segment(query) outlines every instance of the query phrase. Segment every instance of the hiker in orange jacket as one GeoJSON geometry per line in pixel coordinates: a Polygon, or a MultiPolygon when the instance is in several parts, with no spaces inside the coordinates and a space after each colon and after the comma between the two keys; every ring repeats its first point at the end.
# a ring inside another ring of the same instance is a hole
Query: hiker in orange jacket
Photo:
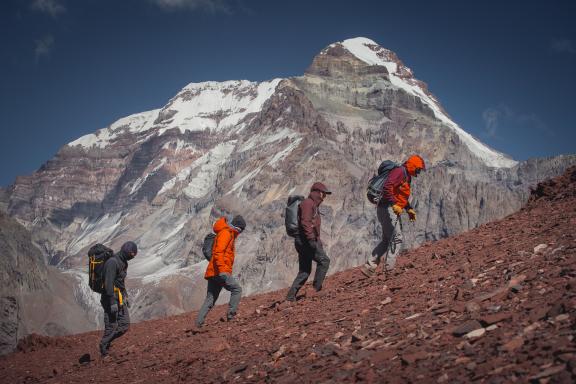
{"type": "Polygon", "coordinates": [[[411,183],[412,177],[417,177],[422,170],[425,170],[425,161],[418,155],[412,155],[400,166],[391,170],[383,186],[382,195],[377,207],[377,216],[382,228],[382,240],[376,247],[361,270],[366,276],[372,276],[380,263],[383,255],[385,255],[386,263],[392,267],[401,249],[403,239],[400,216],[404,210],[408,214],[410,221],[416,221],[416,212],[411,206],[408,200],[411,192],[411,183]]]}
{"type": "Polygon", "coordinates": [[[233,265],[235,256],[235,240],[238,236],[246,227],[246,223],[242,216],[238,215],[233,218],[229,226],[225,217],[222,217],[215,222],[213,226],[213,230],[216,234],[212,250],[212,256],[209,262],[204,276],[208,283],[206,298],[198,314],[196,325],[200,328],[204,323],[205,318],[216,302],[222,289],[228,290],[231,294],[227,316],[227,320],[230,321],[235,317],[242,292],[242,288],[232,274],[233,265]]]}

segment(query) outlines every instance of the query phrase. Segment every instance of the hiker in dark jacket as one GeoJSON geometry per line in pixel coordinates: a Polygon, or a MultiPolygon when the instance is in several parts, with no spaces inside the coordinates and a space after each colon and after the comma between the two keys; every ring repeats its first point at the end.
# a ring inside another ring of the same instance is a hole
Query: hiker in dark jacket
{"type": "Polygon", "coordinates": [[[384,269],[388,265],[393,266],[397,256],[400,253],[403,240],[400,216],[404,210],[409,216],[410,221],[416,221],[416,212],[410,205],[408,199],[411,192],[411,181],[412,177],[417,177],[420,172],[425,169],[425,164],[423,159],[417,155],[413,155],[404,163],[400,166],[391,170],[383,185],[382,196],[377,207],[377,216],[382,229],[382,240],[376,247],[361,270],[367,276],[372,276],[380,263],[383,256],[385,256],[385,262],[384,269]]]}
{"type": "Polygon", "coordinates": [[[317,292],[321,290],[326,275],[329,267],[330,261],[324,250],[320,236],[321,230],[321,219],[319,207],[327,195],[332,194],[323,183],[317,182],[312,185],[310,195],[300,203],[298,210],[299,235],[295,237],[295,247],[298,253],[299,267],[299,272],[294,280],[292,285],[287,294],[286,300],[295,302],[297,293],[306,282],[311,272],[313,260],[317,263],[313,286],[317,292]]]}
{"type": "Polygon", "coordinates": [[[104,268],[104,292],[101,296],[101,304],[104,310],[104,333],[100,343],[100,352],[103,357],[107,356],[112,341],[126,333],[130,324],[129,309],[129,304],[125,284],[125,279],[127,274],[128,262],[136,256],[137,252],[137,247],[134,242],[128,241],[122,245],[121,250],[112,257],[106,261],[104,268]]]}

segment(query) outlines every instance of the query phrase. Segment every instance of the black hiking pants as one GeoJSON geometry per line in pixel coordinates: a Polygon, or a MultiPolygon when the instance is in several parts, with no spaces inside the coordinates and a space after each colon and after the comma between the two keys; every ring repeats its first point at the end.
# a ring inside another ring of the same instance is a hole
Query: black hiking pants
{"type": "Polygon", "coordinates": [[[319,292],[322,288],[323,282],[326,276],[330,263],[330,259],[326,254],[320,242],[317,242],[317,248],[315,249],[311,247],[308,241],[304,240],[299,237],[295,237],[295,247],[298,253],[299,267],[299,272],[294,280],[292,285],[287,294],[287,300],[295,300],[298,292],[308,279],[312,269],[312,260],[317,263],[313,284],[314,289],[319,292]]]}
{"type": "Polygon", "coordinates": [[[101,302],[102,307],[104,310],[104,333],[100,343],[100,352],[104,355],[108,352],[111,342],[125,334],[128,330],[130,325],[130,319],[128,307],[125,305],[121,306],[116,314],[112,314],[110,310],[110,299],[102,297],[101,302]]]}

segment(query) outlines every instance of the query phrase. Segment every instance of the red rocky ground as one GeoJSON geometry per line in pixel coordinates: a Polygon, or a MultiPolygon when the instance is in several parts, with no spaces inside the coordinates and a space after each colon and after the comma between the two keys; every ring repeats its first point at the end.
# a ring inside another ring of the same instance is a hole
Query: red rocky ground
{"type": "Polygon", "coordinates": [[[498,383],[521,382],[574,382],[576,378],[576,234],[576,167],[563,176],[538,186],[526,207],[518,213],[455,237],[424,245],[402,255],[394,272],[366,279],[357,268],[335,274],[328,279],[321,295],[304,297],[295,304],[282,303],[286,290],[243,298],[238,320],[232,323],[218,322],[226,307],[220,305],[210,313],[206,327],[198,334],[193,329],[193,313],[133,325],[129,333],[113,345],[111,359],[100,361],[97,350],[100,332],[57,338],[31,337],[21,342],[18,352],[0,359],[0,381],[7,383],[76,383],[99,382],[153,383],[176,382],[334,382],[481,382],[498,383]],[[78,361],[83,354],[91,354],[88,363],[78,361]]]}

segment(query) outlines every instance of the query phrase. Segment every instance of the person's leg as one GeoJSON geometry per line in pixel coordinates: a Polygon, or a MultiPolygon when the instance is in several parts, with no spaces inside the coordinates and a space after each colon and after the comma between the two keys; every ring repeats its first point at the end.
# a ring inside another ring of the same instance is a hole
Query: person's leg
{"type": "Polygon", "coordinates": [[[120,337],[125,334],[128,330],[130,325],[130,319],[128,306],[124,305],[119,310],[117,317],[117,326],[116,331],[112,338],[114,340],[120,337]]]}
{"type": "Polygon", "coordinates": [[[386,259],[386,264],[388,264],[383,267],[388,267],[392,268],[394,265],[397,257],[402,249],[403,238],[401,221],[400,216],[396,215],[390,206],[386,211],[387,218],[386,222],[390,224],[386,226],[386,231],[384,235],[388,240],[388,247],[386,259]]]}
{"type": "Polygon", "coordinates": [[[208,281],[207,294],[204,302],[198,314],[196,321],[196,325],[200,327],[204,324],[205,317],[212,308],[217,300],[221,290],[222,286],[214,278],[210,278],[208,281]]]}
{"type": "Polygon", "coordinates": [[[388,250],[390,243],[391,235],[394,230],[394,220],[397,218],[391,218],[388,211],[391,211],[394,216],[396,216],[390,207],[385,205],[379,205],[377,208],[377,217],[381,227],[382,233],[381,240],[373,250],[366,263],[365,267],[372,271],[374,271],[380,263],[382,258],[388,250]]]}
{"type": "Polygon", "coordinates": [[[104,332],[102,338],[100,342],[100,352],[102,356],[107,356],[110,344],[114,337],[118,325],[117,320],[117,315],[113,315],[110,311],[110,305],[109,301],[105,300],[101,300],[101,304],[104,311],[104,332]]]}
{"type": "Polygon", "coordinates": [[[218,276],[226,278],[223,280],[224,288],[230,292],[231,294],[227,316],[227,319],[230,320],[234,318],[237,312],[237,310],[241,297],[242,293],[242,289],[236,279],[230,275],[223,275],[218,276]]]}
{"type": "Polygon", "coordinates": [[[313,286],[316,291],[320,291],[322,288],[323,282],[325,278],[330,264],[330,260],[324,250],[322,246],[318,246],[320,247],[315,251],[313,258],[317,263],[315,275],[313,283],[313,286]]]}
{"type": "Polygon", "coordinates": [[[296,277],[293,282],[291,287],[288,292],[286,299],[290,301],[296,300],[296,296],[298,292],[306,282],[311,272],[312,266],[312,254],[313,250],[306,244],[304,244],[299,238],[295,238],[295,247],[298,253],[299,267],[299,271],[296,277]]]}

